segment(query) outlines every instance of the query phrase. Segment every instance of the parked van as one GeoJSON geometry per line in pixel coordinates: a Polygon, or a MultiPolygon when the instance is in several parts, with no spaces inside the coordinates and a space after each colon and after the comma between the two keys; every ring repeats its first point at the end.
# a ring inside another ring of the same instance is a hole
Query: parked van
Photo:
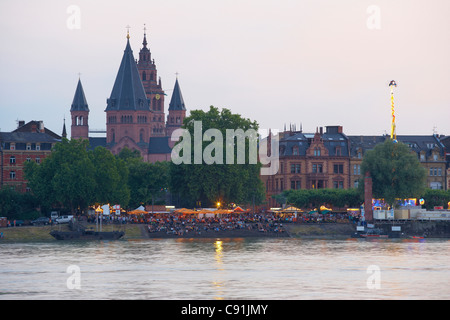
{"type": "Polygon", "coordinates": [[[55,219],[55,222],[59,224],[66,223],[68,223],[73,220],[73,215],[66,215],[64,216],[60,216],[55,219]]]}

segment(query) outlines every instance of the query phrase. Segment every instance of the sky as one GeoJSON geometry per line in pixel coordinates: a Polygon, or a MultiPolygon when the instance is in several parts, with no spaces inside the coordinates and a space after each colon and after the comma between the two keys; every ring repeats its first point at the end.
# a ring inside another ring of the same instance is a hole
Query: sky
{"type": "Polygon", "coordinates": [[[107,1],[103,0],[0,0],[0,131],[13,131],[19,121],[42,120],[48,129],[61,134],[64,118],[70,136],[70,107],[80,76],[90,110],[89,123],[91,129],[106,129],[106,100],[110,95],[126,44],[127,25],[130,26],[130,43],[136,59],[142,45],[144,23],[147,30],[147,40],[166,94],[165,110],[167,110],[177,73],[187,110],[208,110],[210,105],[227,109],[258,122],[261,129],[281,130],[292,124],[306,132],[315,132],[318,126],[341,125],[347,135],[375,135],[390,134],[391,106],[389,82],[395,80],[394,102],[397,135],[413,135],[450,134],[450,0],[158,0],[107,1]]]}

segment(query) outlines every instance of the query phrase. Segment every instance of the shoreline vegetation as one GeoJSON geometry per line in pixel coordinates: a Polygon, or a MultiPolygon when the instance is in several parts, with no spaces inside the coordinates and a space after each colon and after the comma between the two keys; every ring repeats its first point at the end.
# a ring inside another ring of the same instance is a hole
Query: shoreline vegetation
{"type": "MultiPolygon", "coordinates": [[[[293,223],[284,223],[276,230],[268,230],[262,231],[259,227],[257,223],[252,223],[245,228],[228,230],[224,229],[212,228],[198,232],[191,231],[182,234],[166,230],[153,230],[149,232],[149,224],[128,224],[122,225],[110,224],[102,225],[102,231],[125,231],[125,236],[119,240],[170,239],[184,239],[211,238],[215,239],[220,238],[224,239],[229,238],[290,238],[313,239],[349,239],[356,229],[356,225],[351,223],[313,223],[309,224],[293,223]]],[[[0,232],[3,233],[3,238],[0,239],[0,243],[57,241],[50,234],[51,230],[69,231],[68,225],[27,226],[0,228],[0,232]]],[[[450,238],[450,222],[431,222],[413,222],[401,224],[402,228],[406,234],[414,235],[426,233],[429,238],[441,238],[446,239],[450,238]]],[[[88,227],[97,231],[95,224],[89,224],[88,227]]]]}

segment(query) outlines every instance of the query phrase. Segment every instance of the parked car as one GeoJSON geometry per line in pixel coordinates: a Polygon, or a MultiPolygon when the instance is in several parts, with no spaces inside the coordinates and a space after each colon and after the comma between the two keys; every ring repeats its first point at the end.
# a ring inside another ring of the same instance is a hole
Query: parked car
{"type": "Polygon", "coordinates": [[[56,223],[60,224],[65,223],[69,223],[72,219],[73,221],[73,215],[64,215],[66,216],[61,216],[56,218],[55,221],[56,223]]]}
{"type": "Polygon", "coordinates": [[[43,224],[44,225],[48,225],[50,221],[48,217],[40,217],[32,221],[31,222],[32,225],[39,225],[43,224]]]}

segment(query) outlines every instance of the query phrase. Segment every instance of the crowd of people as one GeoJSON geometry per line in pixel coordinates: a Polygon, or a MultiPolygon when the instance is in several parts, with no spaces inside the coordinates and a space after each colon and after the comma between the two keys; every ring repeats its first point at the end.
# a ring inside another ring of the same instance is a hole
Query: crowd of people
{"type": "MultiPolygon", "coordinates": [[[[103,216],[102,223],[107,224],[111,223],[120,224],[146,224],[150,235],[162,234],[178,236],[191,236],[208,235],[213,236],[216,234],[232,231],[241,233],[266,234],[286,234],[287,232],[283,224],[296,223],[357,223],[360,217],[341,213],[315,214],[304,213],[302,214],[288,214],[282,215],[274,213],[250,213],[228,214],[215,215],[212,213],[208,215],[167,213],[153,213],[139,215],[103,216]]],[[[97,218],[95,216],[88,218],[88,222],[95,223],[97,218]]]]}
{"type": "Polygon", "coordinates": [[[281,234],[286,233],[282,223],[270,216],[254,215],[244,214],[239,215],[207,216],[201,217],[190,215],[175,216],[177,215],[155,216],[148,217],[148,230],[150,234],[157,233],[165,233],[170,235],[185,236],[211,235],[227,233],[231,231],[238,232],[242,234],[247,233],[262,233],[281,234]]]}

